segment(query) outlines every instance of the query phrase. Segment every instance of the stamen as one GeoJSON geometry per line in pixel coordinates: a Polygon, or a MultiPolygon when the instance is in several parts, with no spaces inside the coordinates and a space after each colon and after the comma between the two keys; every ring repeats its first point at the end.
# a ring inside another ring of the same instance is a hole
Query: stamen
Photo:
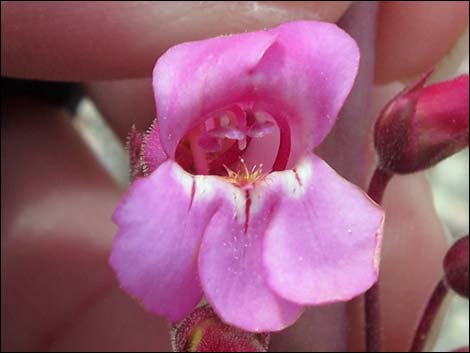
{"type": "MultiPolygon", "coordinates": [[[[210,163],[210,168],[212,172],[218,175],[224,175],[224,169],[223,165],[232,165],[238,161],[242,152],[239,148],[238,144],[232,144],[228,149],[223,152],[225,153],[217,155],[210,163]]],[[[248,137],[246,143],[246,148],[248,148],[252,139],[248,137]]]]}
{"type": "Polygon", "coordinates": [[[261,122],[257,121],[249,127],[247,134],[249,136],[255,138],[260,138],[265,136],[274,132],[275,128],[275,123],[271,121],[267,121],[261,122]]]}
{"type": "MultiPolygon", "coordinates": [[[[178,150],[183,152],[185,169],[195,174],[211,174],[220,175],[224,174],[224,167],[227,172],[229,181],[235,184],[245,186],[255,182],[264,176],[261,170],[261,166],[256,166],[251,171],[245,170],[246,164],[241,158],[240,162],[243,170],[239,172],[228,172],[226,165],[233,165],[245,152],[253,139],[262,138],[269,134],[276,133],[279,129],[279,143],[278,152],[272,166],[268,169],[274,171],[285,169],[289,158],[291,148],[290,131],[289,125],[284,116],[275,116],[269,113],[269,108],[262,105],[247,105],[242,106],[236,104],[228,109],[215,112],[208,117],[203,123],[191,130],[184,140],[188,144],[185,150],[181,141],[178,150]]],[[[178,159],[179,162],[184,162],[180,152],[178,159]]]]}
{"type": "Polygon", "coordinates": [[[244,139],[246,135],[245,134],[242,130],[236,127],[232,126],[227,126],[225,127],[215,128],[207,132],[211,135],[218,138],[225,138],[229,139],[240,140],[244,139]]]}
{"type": "Polygon", "coordinates": [[[247,145],[247,139],[246,137],[240,140],[238,140],[238,145],[239,151],[240,149],[242,151],[246,149],[247,145]]]}
{"type": "Polygon", "coordinates": [[[226,113],[222,115],[219,120],[220,120],[220,125],[223,127],[228,127],[230,123],[230,118],[227,113],[226,113]]]}
{"type": "Polygon", "coordinates": [[[240,157],[240,162],[243,170],[236,172],[231,169],[225,165],[223,165],[227,173],[226,179],[231,183],[236,185],[240,187],[245,187],[251,185],[264,178],[265,174],[263,174],[262,170],[263,164],[255,165],[249,170],[243,158],[240,157]]]}
{"type": "Polygon", "coordinates": [[[214,118],[210,118],[206,120],[204,124],[205,126],[205,130],[208,131],[214,129],[216,125],[215,123],[215,119],[214,118]]]}
{"type": "Polygon", "coordinates": [[[198,137],[201,129],[197,129],[192,131],[189,135],[189,140],[193,157],[194,164],[196,172],[199,174],[205,175],[209,174],[209,169],[208,162],[206,156],[206,152],[199,144],[200,142],[198,137]]]}
{"type": "Polygon", "coordinates": [[[220,138],[207,133],[204,133],[200,138],[199,136],[198,143],[200,147],[201,147],[208,152],[218,152],[222,150],[222,142],[220,138]]]}

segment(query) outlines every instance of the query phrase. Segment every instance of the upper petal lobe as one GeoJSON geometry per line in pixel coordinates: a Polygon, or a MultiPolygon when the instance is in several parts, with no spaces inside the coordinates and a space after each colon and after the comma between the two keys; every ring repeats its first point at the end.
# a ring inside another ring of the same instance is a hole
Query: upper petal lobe
{"type": "Polygon", "coordinates": [[[276,37],[266,32],[255,32],[232,36],[220,37],[207,40],[185,43],[176,46],[170,49],[158,60],[153,73],[153,83],[163,146],[170,157],[174,157],[177,145],[183,136],[192,128],[201,122],[205,115],[248,99],[251,85],[250,78],[250,72],[257,64],[267,48],[271,45],[276,37]]]}
{"type": "Polygon", "coordinates": [[[330,131],[336,121],[338,113],[351,89],[357,73],[359,62],[359,50],[355,41],[345,32],[333,24],[318,22],[307,21],[287,23],[268,31],[276,36],[276,40],[266,52],[253,72],[252,79],[257,100],[267,103],[267,110],[271,105],[271,114],[276,115],[282,114],[289,124],[292,143],[292,148],[289,167],[293,166],[304,153],[319,145],[330,131]]]}
{"type": "Polygon", "coordinates": [[[251,102],[257,104],[276,118],[282,127],[287,122],[293,143],[291,161],[295,161],[306,151],[320,144],[335,122],[337,115],[353,84],[358,69],[359,53],[356,43],[350,36],[333,24],[311,21],[287,23],[271,30],[222,37],[182,44],[172,48],[159,59],[154,70],[154,85],[158,116],[160,120],[162,144],[170,157],[174,156],[177,144],[188,131],[203,121],[208,114],[240,102],[251,102]]]}

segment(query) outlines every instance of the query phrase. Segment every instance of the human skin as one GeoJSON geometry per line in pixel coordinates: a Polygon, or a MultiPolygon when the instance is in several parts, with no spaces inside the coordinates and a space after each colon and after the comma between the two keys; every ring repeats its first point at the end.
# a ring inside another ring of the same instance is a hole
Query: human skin
{"type": "MultiPolygon", "coordinates": [[[[121,292],[107,263],[111,241],[115,231],[110,216],[122,192],[97,162],[73,129],[65,113],[44,103],[23,98],[19,100],[2,100],[2,230],[2,350],[166,350],[168,346],[167,324],[165,320],[147,313],[121,292]]],[[[106,4],[106,20],[99,14],[105,6],[41,4],[43,17],[38,15],[34,4],[2,3],[2,75],[29,78],[87,81],[119,78],[123,80],[88,84],[89,91],[110,125],[124,138],[132,122],[143,128],[154,118],[154,103],[148,77],[156,57],[169,46],[183,41],[236,31],[257,29],[292,19],[306,18],[336,21],[348,7],[348,3],[286,3],[278,2],[224,6],[215,4],[189,5],[175,2],[168,6],[162,3],[126,5],[116,3],[106,4]],[[130,6],[122,16],[122,6],[130,6]],[[84,18],[88,26],[82,30],[84,18]]],[[[385,350],[403,350],[411,339],[410,332],[422,306],[438,279],[440,262],[447,245],[431,204],[430,193],[423,175],[394,178],[385,197],[387,220],[383,252],[382,275],[385,350]]],[[[433,26],[427,25],[425,15],[427,3],[420,7],[404,4],[392,13],[388,4],[380,8],[375,78],[382,82],[403,78],[426,69],[441,58],[468,23],[468,3],[442,4],[433,26]],[[419,36],[421,25],[433,39],[432,50],[392,37],[403,25],[403,21],[414,24],[413,34],[419,36]],[[380,51],[400,52],[407,59],[391,63],[380,59],[380,51]]],[[[272,350],[292,347],[305,350],[359,348],[361,338],[361,312],[357,301],[353,304],[311,309],[295,326],[273,337],[272,350]]],[[[365,187],[367,172],[374,166],[372,160],[359,166],[352,162],[339,161],[335,167],[353,175],[365,175],[358,183],[365,187]]],[[[338,151],[347,147],[341,142],[345,136],[337,132],[329,149],[338,151]]],[[[372,123],[369,118],[357,127],[366,137],[372,123]]],[[[374,103],[379,107],[393,92],[379,93],[374,103]]]]}

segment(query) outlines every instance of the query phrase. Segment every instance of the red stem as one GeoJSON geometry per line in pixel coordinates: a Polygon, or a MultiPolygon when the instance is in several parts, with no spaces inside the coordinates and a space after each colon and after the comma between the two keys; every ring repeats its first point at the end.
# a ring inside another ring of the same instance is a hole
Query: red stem
{"type": "Polygon", "coordinates": [[[434,290],[431,297],[428,302],[418,327],[416,331],[412,345],[409,352],[421,352],[423,349],[428,336],[438,312],[440,307],[446,296],[448,292],[448,289],[442,278],[434,290]]]}
{"type": "MultiPolygon", "coordinates": [[[[379,280],[365,293],[365,318],[366,340],[366,348],[367,352],[380,352],[381,338],[380,310],[379,289],[379,280]]],[[[368,190],[368,194],[373,200],[379,204],[381,204],[386,187],[393,174],[383,170],[379,167],[377,167],[370,182],[368,190]]]]}
{"type": "Polygon", "coordinates": [[[385,171],[378,166],[374,172],[374,173],[370,182],[368,190],[368,195],[377,203],[381,205],[384,192],[387,185],[393,175],[392,173],[385,171]]]}
{"type": "Polygon", "coordinates": [[[365,311],[366,333],[366,352],[381,352],[381,342],[380,311],[379,288],[377,281],[365,294],[365,311]]]}

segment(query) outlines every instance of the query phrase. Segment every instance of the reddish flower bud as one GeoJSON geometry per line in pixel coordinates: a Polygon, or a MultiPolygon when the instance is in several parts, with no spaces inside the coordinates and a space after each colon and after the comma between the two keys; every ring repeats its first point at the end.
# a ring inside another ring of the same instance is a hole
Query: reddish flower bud
{"type": "Polygon", "coordinates": [[[174,352],[266,352],[269,344],[269,334],[265,333],[257,333],[247,332],[226,324],[222,322],[209,305],[205,305],[196,309],[181,322],[173,326],[171,331],[172,347],[174,352]]]}
{"type": "Polygon", "coordinates": [[[469,299],[469,237],[468,235],[458,240],[451,248],[450,248],[445,257],[444,262],[444,266],[445,278],[448,286],[461,295],[469,299]]]}
{"type": "Polygon", "coordinates": [[[406,88],[389,102],[382,111],[375,126],[375,146],[379,155],[381,167],[388,171],[396,173],[410,173],[428,168],[460,150],[468,145],[469,93],[469,75],[463,75],[452,80],[442,82],[423,87],[432,70],[424,75],[417,83],[406,88]]]}

